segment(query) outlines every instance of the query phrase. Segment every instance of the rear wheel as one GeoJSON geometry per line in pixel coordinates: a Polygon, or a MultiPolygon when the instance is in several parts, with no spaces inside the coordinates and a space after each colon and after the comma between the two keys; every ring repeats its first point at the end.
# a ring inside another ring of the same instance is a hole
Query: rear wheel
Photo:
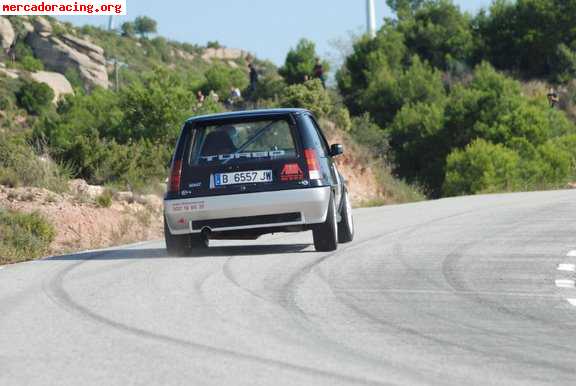
{"type": "Polygon", "coordinates": [[[344,190],[342,208],[340,214],[341,220],[338,224],[338,243],[348,243],[353,241],[354,235],[354,221],[353,221],[351,204],[347,190],[344,190]]]}
{"type": "Polygon", "coordinates": [[[336,251],[338,244],[336,212],[333,196],[331,195],[325,222],[317,225],[313,229],[313,236],[315,249],[320,252],[336,251]]]}
{"type": "Polygon", "coordinates": [[[209,244],[208,238],[203,234],[172,235],[164,219],[164,230],[167,253],[171,256],[185,256],[193,254],[196,251],[208,248],[209,244]]]}

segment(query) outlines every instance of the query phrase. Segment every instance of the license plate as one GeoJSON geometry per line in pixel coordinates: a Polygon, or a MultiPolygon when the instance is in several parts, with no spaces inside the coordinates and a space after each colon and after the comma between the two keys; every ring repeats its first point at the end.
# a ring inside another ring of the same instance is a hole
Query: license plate
{"type": "Polygon", "coordinates": [[[254,183],[268,183],[273,181],[272,170],[260,170],[258,171],[247,171],[227,173],[220,173],[214,175],[214,186],[222,186],[239,184],[254,183]]]}

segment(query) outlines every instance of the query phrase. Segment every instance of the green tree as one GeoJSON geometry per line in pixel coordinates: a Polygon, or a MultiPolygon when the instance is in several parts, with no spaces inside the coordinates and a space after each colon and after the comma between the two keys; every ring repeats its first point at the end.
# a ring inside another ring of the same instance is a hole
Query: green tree
{"type": "Polygon", "coordinates": [[[49,86],[43,83],[33,82],[25,82],[16,94],[18,105],[23,108],[28,112],[32,114],[39,114],[50,106],[54,97],[54,92],[49,86]]]}
{"type": "MultiPolygon", "coordinates": [[[[301,39],[295,48],[290,50],[287,55],[284,66],[279,69],[279,73],[289,85],[304,82],[305,76],[312,78],[313,76],[313,71],[316,61],[317,55],[314,42],[306,39],[301,39]]],[[[329,64],[326,62],[322,62],[326,74],[329,69],[329,64]]]]}
{"type": "MultiPolygon", "coordinates": [[[[495,0],[488,12],[480,12],[475,22],[486,58],[498,68],[515,72],[527,78],[537,77],[556,78],[565,71],[558,63],[563,60],[561,45],[573,48],[576,41],[576,31],[573,27],[576,23],[576,2],[560,0],[520,0],[513,2],[502,0],[495,0]]],[[[568,66],[572,65],[568,60],[568,66]]]]}
{"type": "Polygon", "coordinates": [[[157,29],[157,22],[153,19],[149,17],[145,16],[138,16],[134,21],[134,28],[136,32],[140,34],[142,38],[145,38],[148,34],[152,33],[156,33],[157,29]]]}
{"type": "Polygon", "coordinates": [[[134,37],[134,36],[136,32],[135,24],[131,22],[126,22],[121,25],[122,36],[127,37],[134,37]]]}
{"type": "Polygon", "coordinates": [[[446,70],[454,63],[470,63],[475,46],[470,17],[462,12],[451,0],[437,0],[425,2],[417,9],[411,18],[404,19],[399,23],[398,27],[405,37],[405,43],[411,53],[415,54],[435,67],[446,70]]]}
{"type": "Polygon", "coordinates": [[[386,0],[386,3],[391,10],[396,13],[399,19],[402,19],[408,17],[419,8],[426,0],[386,0]]]}
{"type": "Polygon", "coordinates": [[[374,39],[364,36],[353,45],[353,53],[347,57],[343,66],[336,74],[336,79],[345,104],[353,115],[361,115],[365,110],[363,94],[369,86],[369,82],[374,72],[389,72],[391,79],[403,68],[407,55],[407,49],[404,43],[404,37],[402,33],[398,32],[394,26],[388,24],[382,28],[374,39]]]}
{"type": "Polygon", "coordinates": [[[443,102],[445,95],[445,91],[442,81],[442,74],[427,64],[421,61],[418,57],[414,55],[411,65],[405,70],[393,71],[387,66],[382,66],[368,75],[368,86],[361,97],[362,105],[374,118],[379,125],[385,126],[392,122],[397,112],[406,104],[443,102]]]}

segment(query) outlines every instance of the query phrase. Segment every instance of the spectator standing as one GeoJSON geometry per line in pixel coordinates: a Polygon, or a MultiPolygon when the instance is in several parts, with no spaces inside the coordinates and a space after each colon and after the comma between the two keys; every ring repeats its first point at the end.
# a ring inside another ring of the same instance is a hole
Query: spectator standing
{"type": "Polygon", "coordinates": [[[325,86],[324,68],[319,58],[316,58],[316,63],[314,67],[314,78],[320,79],[322,83],[322,84],[325,88],[325,86]]]}
{"type": "Polygon", "coordinates": [[[259,75],[252,62],[248,64],[249,69],[249,73],[250,85],[249,89],[251,93],[255,92],[258,83],[259,77],[259,75]]]}

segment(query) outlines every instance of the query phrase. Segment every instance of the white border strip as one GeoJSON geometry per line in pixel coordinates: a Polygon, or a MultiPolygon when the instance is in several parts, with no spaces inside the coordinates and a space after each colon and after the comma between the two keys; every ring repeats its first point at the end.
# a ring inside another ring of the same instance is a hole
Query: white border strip
{"type": "Polygon", "coordinates": [[[557,270],[561,271],[574,272],[576,271],[576,265],[574,264],[559,264],[557,268],[557,270]]]}
{"type": "Polygon", "coordinates": [[[569,298],[567,299],[566,299],[572,306],[576,306],[576,298],[569,298]]]}
{"type": "Polygon", "coordinates": [[[575,282],[574,280],[566,279],[556,279],[555,282],[556,286],[562,288],[574,288],[575,286],[575,282]]]}
{"type": "Polygon", "coordinates": [[[566,256],[569,257],[576,257],[576,250],[571,250],[573,251],[569,251],[566,256]]]}

